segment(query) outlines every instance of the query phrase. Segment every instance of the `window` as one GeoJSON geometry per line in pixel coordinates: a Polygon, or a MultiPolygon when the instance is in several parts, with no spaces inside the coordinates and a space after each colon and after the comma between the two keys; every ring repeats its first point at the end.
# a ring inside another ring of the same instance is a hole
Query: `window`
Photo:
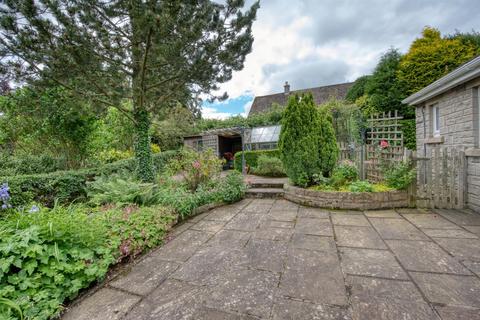
{"type": "Polygon", "coordinates": [[[434,105],[433,107],[432,105],[432,126],[433,136],[436,137],[440,136],[440,113],[438,105],[434,105]]]}

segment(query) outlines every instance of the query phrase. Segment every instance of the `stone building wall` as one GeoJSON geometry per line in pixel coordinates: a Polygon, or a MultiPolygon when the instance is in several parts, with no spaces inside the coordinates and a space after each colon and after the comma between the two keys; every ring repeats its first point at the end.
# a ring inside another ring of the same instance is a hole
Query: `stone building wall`
{"type": "Polygon", "coordinates": [[[461,85],[431,99],[416,107],[416,123],[417,155],[421,157],[430,154],[432,148],[439,145],[443,147],[455,147],[467,150],[467,195],[466,193],[467,206],[477,211],[480,211],[480,155],[478,152],[480,146],[479,121],[478,87],[480,86],[480,77],[467,83],[461,85]],[[438,105],[440,112],[440,137],[433,137],[432,111],[432,105],[438,105]]]}

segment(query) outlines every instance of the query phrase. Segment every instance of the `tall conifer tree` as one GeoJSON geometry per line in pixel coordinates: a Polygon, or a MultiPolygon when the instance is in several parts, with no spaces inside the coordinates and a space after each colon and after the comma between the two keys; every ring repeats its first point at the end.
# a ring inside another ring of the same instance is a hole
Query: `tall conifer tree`
{"type": "Polygon", "coordinates": [[[135,152],[138,160],[139,176],[143,181],[151,181],[155,177],[151,158],[149,129],[152,115],[168,104],[179,102],[186,104],[194,102],[196,97],[217,90],[217,84],[230,80],[233,71],[243,69],[245,57],[251,50],[253,40],[251,29],[259,3],[243,11],[244,0],[228,0],[223,4],[207,0],[118,0],[106,1],[76,0],[62,1],[40,0],[6,0],[0,6],[0,71],[11,76],[18,83],[28,83],[38,85],[60,85],[94,104],[105,106],[114,106],[130,117],[135,124],[136,132],[135,152]],[[123,108],[120,102],[130,100],[132,109],[123,108]]]}

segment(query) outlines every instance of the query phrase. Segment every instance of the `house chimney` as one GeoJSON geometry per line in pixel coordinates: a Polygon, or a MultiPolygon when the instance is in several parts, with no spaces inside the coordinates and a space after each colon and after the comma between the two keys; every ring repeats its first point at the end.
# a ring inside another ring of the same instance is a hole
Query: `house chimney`
{"type": "Polygon", "coordinates": [[[284,93],[285,95],[289,95],[290,93],[290,86],[288,82],[289,81],[286,81],[284,87],[284,93]]]}

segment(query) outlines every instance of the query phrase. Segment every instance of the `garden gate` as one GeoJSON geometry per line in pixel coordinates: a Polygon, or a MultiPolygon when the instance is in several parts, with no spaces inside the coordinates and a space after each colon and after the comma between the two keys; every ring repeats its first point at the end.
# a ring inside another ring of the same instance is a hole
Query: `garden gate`
{"type": "Polygon", "coordinates": [[[436,208],[453,208],[460,209],[464,208],[466,201],[466,195],[467,183],[466,178],[467,170],[465,152],[454,147],[443,147],[437,146],[426,151],[426,155],[423,157],[414,156],[413,158],[417,165],[417,204],[419,207],[436,208]]]}

